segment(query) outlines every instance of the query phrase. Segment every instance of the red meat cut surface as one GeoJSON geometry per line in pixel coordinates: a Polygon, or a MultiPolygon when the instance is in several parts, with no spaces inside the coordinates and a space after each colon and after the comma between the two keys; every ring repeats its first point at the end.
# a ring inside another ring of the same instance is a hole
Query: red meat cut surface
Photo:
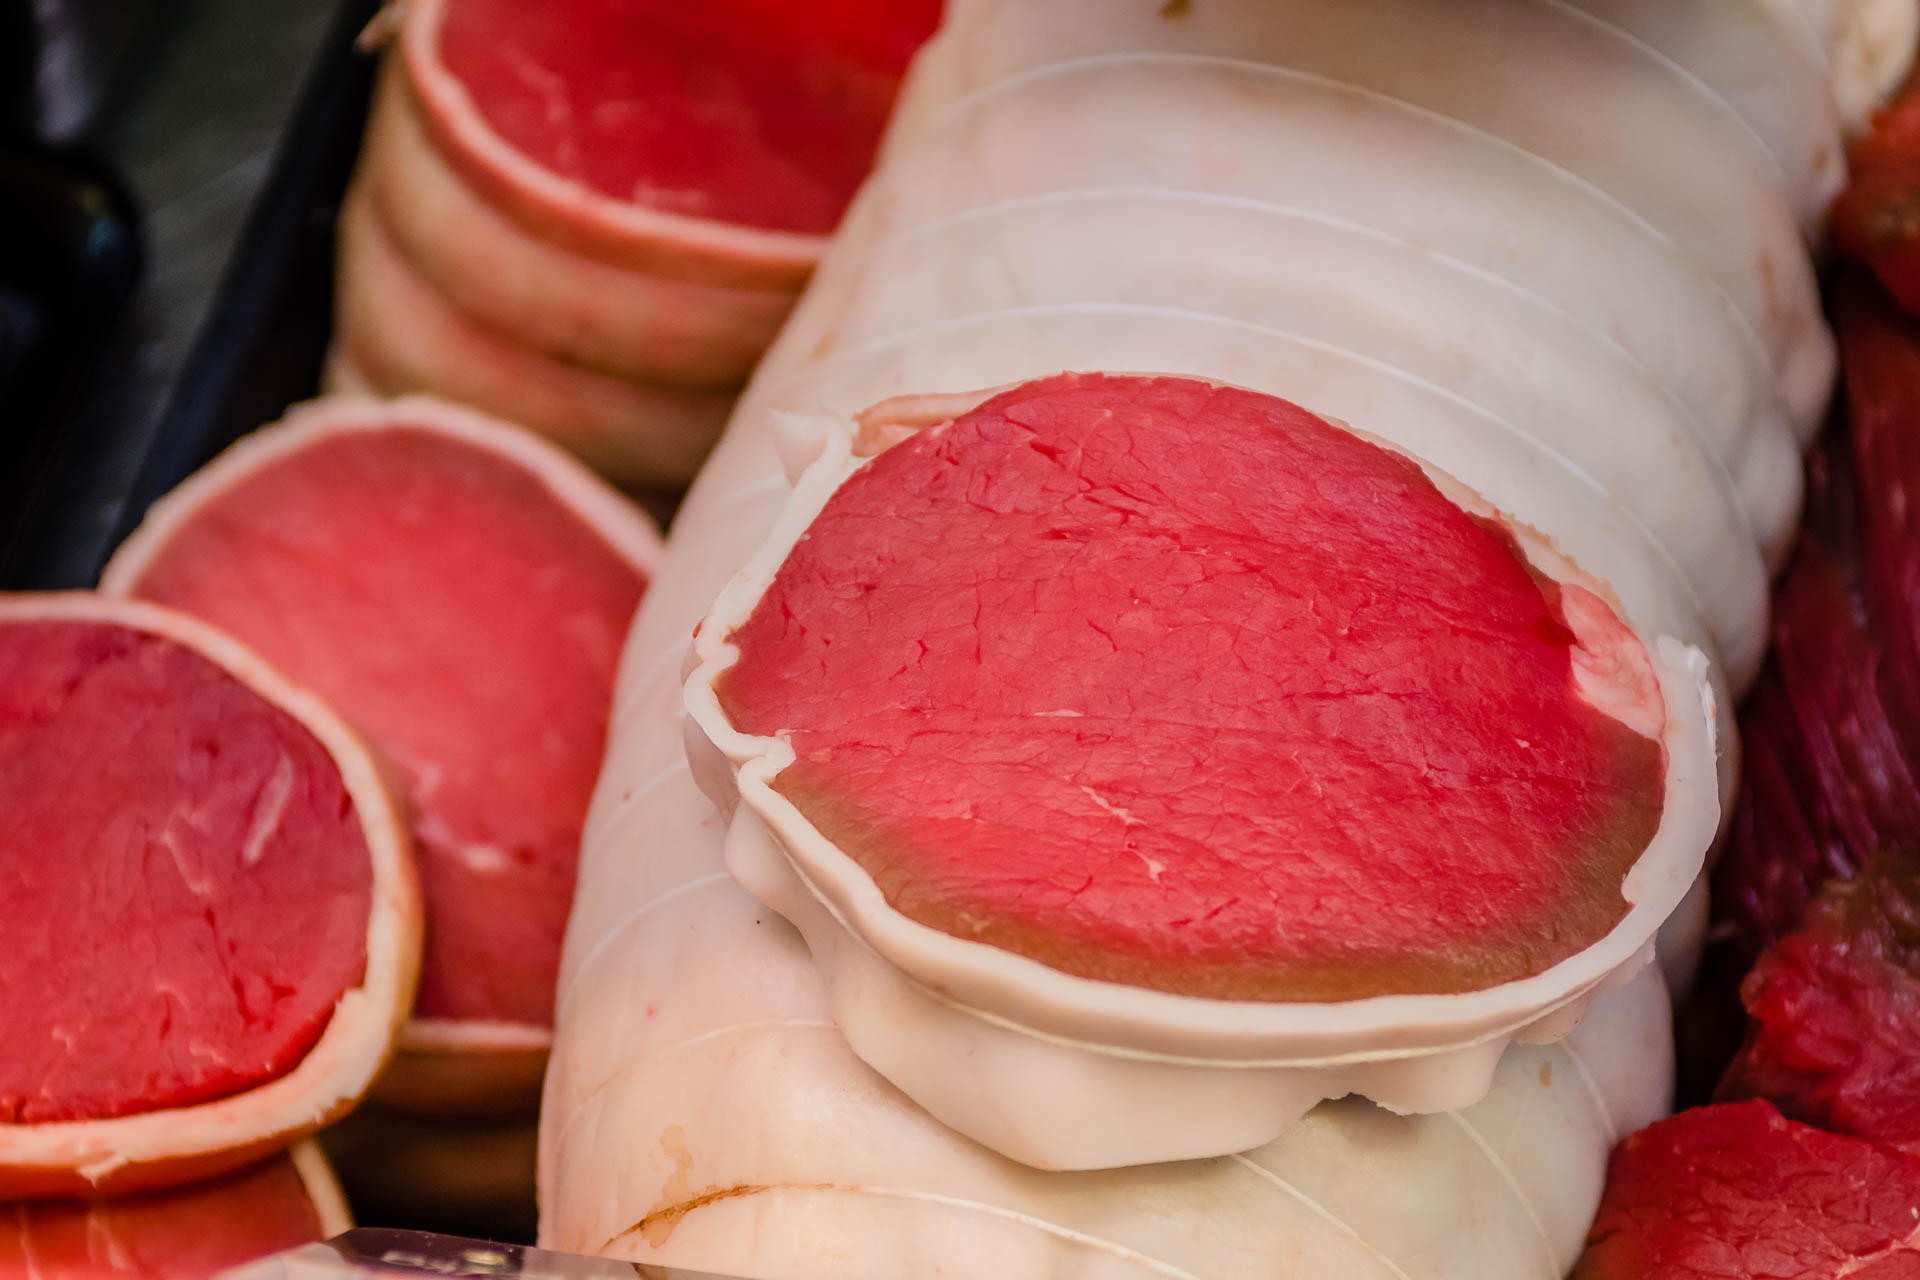
{"type": "Polygon", "coordinates": [[[305,727],[207,658],[175,641],[110,623],[48,619],[0,624],[0,913],[0,1123],[101,1119],[227,1097],[287,1073],[321,1037],[338,999],[364,975],[372,873],[365,837],[333,759],[305,727]]]}
{"type": "Polygon", "coordinates": [[[1920,1155],[1920,878],[1908,857],[1878,856],[1856,879],[1832,881],[1808,912],[1805,925],[1762,958],[1741,989],[1751,1022],[1750,1037],[1722,1083],[1722,1097],[1763,1097],[1794,1118],[1920,1155]]]}
{"type": "Polygon", "coordinates": [[[449,0],[438,52],[496,134],[543,167],[614,198],[669,212],[774,230],[814,233],[831,231],[872,161],[904,67],[939,19],[939,0],[836,0],[823,4],[795,4],[782,0],[729,0],[692,4],[667,0],[589,0],[567,4],[528,4],[521,0],[449,0]]]}
{"type": "Polygon", "coordinates": [[[256,1258],[322,1239],[326,1232],[308,1189],[292,1161],[283,1156],[232,1174],[174,1191],[87,1202],[47,1201],[0,1206],[0,1280],[98,1280],[102,1277],[139,1277],[143,1280],[200,1280],[256,1258]]]}
{"type": "Polygon", "coordinates": [[[418,1015],[550,1026],[561,936],[571,901],[580,831],[603,752],[612,683],[622,639],[645,584],[641,574],[536,476],[512,459],[440,432],[397,424],[392,429],[339,432],[269,462],[219,491],[177,528],[129,586],[133,595],[178,607],[241,638],[363,730],[399,771],[411,803],[427,919],[418,1015]]]}
{"type": "Polygon", "coordinates": [[[1319,1000],[1477,989],[1539,972],[1603,936],[1625,913],[1621,879],[1654,834],[1664,804],[1661,745],[1586,702],[1575,688],[1576,612],[1593,661],[1636,670],[1635,687],[1658,699],[1647,655],[1593,593],[1536,576],[1505,529],[1456,507],[1413,463],[1276,398],[1190,380],[1066,376],[1022,386],[884,453],[839,488],[734,639],[741,657],[718,685],[724,708],[744,732],[788,736],[798,757],[774,783],[913,920],[1084,976],[1221,999],[1319,1000]]]}
{"type": "Polygon", "coordinates": [[[1606,1191],[1573,1280],[1914,1280],[1920,1276],[1920,1227],[1912,1207],[1920,1202],[1920,1165],[1859,1138],[1831,1134],[1784,1119],[1770,1104],[1756,1101],[1689,1110],[1628,1137],[1613,1153],[1606,1191]]]}

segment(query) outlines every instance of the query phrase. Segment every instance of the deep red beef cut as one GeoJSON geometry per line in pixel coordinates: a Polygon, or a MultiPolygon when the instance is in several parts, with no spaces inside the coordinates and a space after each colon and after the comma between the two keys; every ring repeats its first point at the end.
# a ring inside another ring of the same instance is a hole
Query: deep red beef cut
{"type": "MultiPolygon", "coordinates": [[[[472,183],[534,225],[591,251],[621,256],[618,206],[805,238],[831,232],[872,160],[907,61],[939,22],[938,0],[840,0],[817,6],[746,0],[690,5],[660,0],[594,0],[564,5],[529,6],[509,0],[436,0],[410,16],[403,49],[441,147],[472,183]]],[[[790,264],[804,279],[810,247],[790,264]]],[[[755,271],[779,272],[774,252],[755,271]]]]}
{"type": "Polygon", "coordinates": [[[230,640],[164,609],[78,595],[0,598],[0,900],[7,912],[0,987],[0,1197],[156,1186],[227,1167],[287,1142],[339,1113],[366,1089],[383,1062],[413,992],[420,914],[397,809],[366,750],[334,717],[230,640]]]}
{"type": "Polygon", "coordinates": [[[1783,1118],[1770,1104],[1756,1101],[1689,1110],[1631,1135],[1614,1151],[1605,1196],[1572,1280],[1917,1280],[1920,1276],[1920,1164],[1865,1140],[1825,1132],[1783,1118]]]}
{"type": "Polygon", "coordinates": [[[1920,311],[1920,91],[1910,88],[1899,100],[1875,116],[1871,130],[1851,143],[1848,154],[1849,182],[1832,209],[1831,222],[1835,243],[1845,253],[1867,264],[1908,311],[1920,311]]]}
{"type": "Polygon", "coordinates": [[[0,627],[0,810],[7,814],[9,922],[0,990],[0,1120],[14,1124],[104,1118],[224,1097],[282,1073],[316,1042],[338,997],[363,974],[373,868],[343,782],[322,745],[298,721],[189,648],[161,637],[90,622],[45,620],[0,627]],[[147,954],[145,972],[133,977],[115,942],[132,939],[147,954]]]}
{"type": "Polygon", "coordinates": [[[1832,881],[1809,911],[1803,928],[1762,956],[1741,991],[1751,1022],[1749,1038],[1721,1085],[1724,1098],[1764,1097],[1794,1118],[1920,1155],[1920,872],[1910,856],[1888,854],[1875,857],[1857,878],[1832,881]]]}
{"type": "Polygon", "coordinates": [[[243,442],[161,503],[106,571],[102,589],[166,603],[227,628],[312,687],[377,743],[407,787],[427,909],[426,946],[415,1022],[403,1047],[519,1053],[521,1097],[537,1086],[539,1061],[551,1023],[560,940],[571,901],[578,838],[604,745],[612,679],[626,627],[649,577],[658,542],[644,515],[565,456],[531,435],[431,400],[317,402],[243,442]]]}
{"type": "Polygon", "coordinates": [[[1627,911],[1621,883],[1661,823],[1664,767],[1661,694],[1646,652],[1597,592],[1537,570],[1502,519],[1464,510],[1411,460],[1276,398],[1191,380],[1069,375],[1024,385],[885,451],[833,493],[732,640],[740,655],[716,686],[729,719],[746,734],[783,737],[795,755],[773,785],[867,872],[896,911],[936,930],[1025,955],[1071,974],[1194,996],[1312,1001],[1476,990],[1539,973],[1606,935],[1627,911]]]}
{"type": "Polygon", "coordinates": [[[103,1280],[110,1276],[144,1280],[198,1280],[268,1255],[324,1239],[349,1227],[345,1204],[316,1146],[306,1142],[285,1155],[181,1189],[100,1200],[40,1202],[0,1207],[0,1280],[103,1280]]]}

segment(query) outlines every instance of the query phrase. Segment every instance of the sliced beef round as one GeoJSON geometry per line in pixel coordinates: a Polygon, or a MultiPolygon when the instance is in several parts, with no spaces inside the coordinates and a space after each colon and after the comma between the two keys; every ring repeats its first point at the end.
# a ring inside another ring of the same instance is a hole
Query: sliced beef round
{"type": "MultiPolygon", "coordinates": [[[[838,0],[828,5],[794,6],[771,0],[729,0],[703,5],[607,0],[533,8],[506,0],[431,0],[410,9],[402,47],[411,78],[448,155],[483,189],[543,228],[605,250],[641,227],[669,227],[647,213],[805,238],[829,234],[870,166],[906,63],[940,18],[938,0],[838,0]]],[[[727,275],[755,274],[754,264],[737,260],[727,275]]]]}
{"type": "Polygon", "coordinates": [[[0,900],[7,915],[0,987],[0,1196],[66,1194],[156,1186],[231,1167],[306,1132],[352,1105],[382,1066],[413,993],[421,913],[397,806],[361,742],[326,709],[226,637],[166,609],[79,595],[0,599],[0,900]]]}
{"type": "Polygon", "coordinates": [[[60,1200],[0,1206],[0,1280],[104,1280],[111,1276],[144,1280],[200,1280],[267,1255],[322,1240],[351,1226],[345,1203],[317,1146],[303,1141],[288,1154],[183,1188],[100,1200],[60,1200]]]}
{"type": "Polygon", "coordinates": [[[1083,379],[1033,384],[884,454],[835,493],[733,639],[741,654],[718,688],[739,728],[791,742],[794,758],[774,784],[912,920],[1083,976],[1196,996],[1278,1002],[1470,991],[1537,974],[1606,934],[1627,912],[1621,882],[1658,827],[1663,803],[1662,709],[1647,653],[1597,594],[1534,570],[1508,527],[1460,509],[1410,461],[1279,400],[1188,381],[1083,379]]]}
{"type": "Polygon", "coordinates": [[[655,533],[639,511],[556,450],[526,433],[430,400],[317,402],[245,440],[157,506],[103,575],[103,590],[164,602],[227,628],[313,688],[375,741],[406,785],[427,908],[426,948],[416,1015],[386,1094],[433,1106],[530,1104],[550,1033],[560,938],[571,900],[579,834],[603,749],[614,668],[625,631],[658,553],[655,533]]]}
{"type": "Polygon", "coordinates": [[[865,449],[905,437],[863,464],[832,446],[799,486],[780,533],[702,625],[688,704],[745,800],[728,849],[735,877],[800,926],[836,989],[836,1013],[855,1050],[949,1125],[1032,1164],[1078,1167],[1216,1154],[1273,1137],[1318,1099],[1356,1091],[1401,1111],[1450,1110],[1478,1099],[1508,1038],[1563,1035],[1606,975],[1632,968],[1699,868],[1717,816],[1699,663],[1669,639],[1656,657],[1618,617],[1608,589],[1449,477],[1282,399],[1195,379],[1065,374],[962,404],[904,400],[863,414],[865,449]],[[1099,1058],[1100,1089],[1052,1076],[1062,1107],[1194,1106],[1181,1122],[1110,1130],[1059,1121],[1060,1148],[1004,1121],[1007,1094],[1039,1100],[1034,1059],[1085,1052],[1099,1058]],[[914,1046],[937,1026],[968,1044],[961,1072],[914,1046]]]}

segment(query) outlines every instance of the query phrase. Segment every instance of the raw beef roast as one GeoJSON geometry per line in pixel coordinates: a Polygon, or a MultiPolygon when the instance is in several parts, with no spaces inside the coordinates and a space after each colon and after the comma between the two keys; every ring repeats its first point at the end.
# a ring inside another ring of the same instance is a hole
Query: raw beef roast
{"type": "Polygon", "coordinates": [[[1607,1191],[1573,1280],[1880,1280],[1913,1280],[1920,1275],[1920,1232],[1913,1209],[1920,1201],[1920,1165],[1871,1143],[1786,1120],[1770,1105],[1756,1101],[1689,1110],[1626,1138],[1612,1158],[1607,1191]]]}
{"type": "MultiPolygon", "coordinates": [[[[1821,419],[1833,363],[1805,242],[1840,179],[1838,79],[1866,80],[1836,54],[1879,3],[1675,5],[1661,1],[1196,0],[1193,4],[960,1],[914,66],[876,173],[676,521],[674,546],[629,639],[606,767],[587,826],[542,1125],[542,1233],[556,1245],[767,1277],[924,1277],[966,1263],[1004,1276],[1552,1276],[1574,1263],[1599,1196],[1607,1147],[1667,1100],[1666,1005],[1653,967],[1629,991],[1603,990],[1567,1039],[1508,1048],[1481,1103],[1437,1116],[1392,1118],[1356,1099],[1322,1106],[1256,1153],[1087,1173],[1048,1173],[990,1155],[909,1101],[887,1074],[940,1078],[998,1108],[1001,1139],[1179,1129],[1189,1118],[1166,1106],[1114,1118],[1057,1105],[1085,1082],[1041,1037],[884,979],[829,994],[829,977],[853,949],[791,929],[729,873],[773,866],[748,824],[702,796],[676,723],[692,630],[730,583],[772,573],[801,529],[774,529],[770,503],[870,405],[1090,371],[1173,374],[1238,385],[1340,421],[1468,487],[1611,589],[1618,615],[1656,659],[1668,637],[1706,653],[1722,694],[1753,679],[1764,647],[1767,570],[1788,552],[1800,494],[1797,449],[1821,419]],[[921,1008],[939,1034],[879,1072],[863,1065],[842,1024],[867,1002],[921,1008]],[[980,1071],[977,1044],[1009,1055],[980,1071]]],[[[944,655],[989,643],[962,609],[923,636],[944,655]]],[[[1699,785],[1674,812],[1711,827],[1715,797],[1699,785]]],[[[798,881],[787,902],[830,918],[825,890],[798,881]]],[[[1699,917],[1685,916],[1662,943],[1684,957],[1699,917]]],[[[1896,41],[1879,69],[1897,75],[1908,50],[1896,41]]],[[[1662,678],[1670,709],[1691,691],[1662,678]]],[[[1117,849],[1117,875],[1144,865],[1117,849]]],[[[993,502],[991,476],[968,501],[993,502]]]]}
{"type": "Polygon", "coordinates": [[[569,446],[612,478],[632,486],[683,483],[717,433],[726,403],[774,335],[871,160],[904,66],[938,19],[938,0],[844,0],[801,8],[758,0],[691,5],[600,0],[542,7],[490,0],[423,0],[409,6],[379,92],[340,245],[336,346],[376,391],[432,390],[523,422],[569,446]]]}
{"type": "Polygon", "coordinates": [[[889,450],[839,485],[726,644],[736,651],[714,682],[721,710],[740,732],[791,748],[771,787],[873,879],[897,911],[933,929],[997,946],[1084,977],[1181,994],[1250,1001],[1339,1001],[1375,995],[1464,992],[1536,975],[1604,936],[1628,911],[1620,886],[1659,826],[1664,790],[1664,709],[1648,653],[1594,592],[1529,562],[1517,531],[1457,507],[1415,464],[1282,401],[1190,380],[1067,377],[1023,385],[889,450]]]}
{"type": "MultiPolygon", "coordinates": [[[[1560,1035],[1601,981],[1642,964],[1650,939],[1696,878],[1717,816],[1708,706],[1677,645],[1655,659],[1617,618],[1603,588],[1449,478],[1276,398],[1190,379],[1076,376],[1039,380],[993,396],[865,461],[833,449],[803,477],[780,533],[701,623],[689,704],[696,724],[735,770],[741,807],[728,836],[729,870],[802,931],[827,974],[839,1026],[857,1053],[940,1119],[1007,1155],[1044,1167],[1078,1168],[1231,1153],[1271,1140],[1319,1100],[1359,1092],[1401,1111],[1438,1111],[1478,1100],[1509,1037],[1560,1035]]],[[[860,416],[876,447],[900,430],[885,404],[860,416]]]]}
{"type": "Polygon", "coordinates": [[[618,642],[652,571],[658,541],[645,517],[566,456],[529,434],[432,400],[316,402],[244,440],[158,505],[106,569],[102,590],[163,602],[227,628],[305,682],[375,741],[406,785],[427,908],[426,948],[417,1007],[385,1097],[428,1106],[510,1106],[530,1103],[549,1040],[559,941],[573,887],[578,834],[602,751],[618,642]]]}
{"type": "Polygon", "coordinates": [[[0,1197],[85,1194],[167,1185],[222,1171],[283,1145],[350,1107],[382,1068],[415,989],[421,911],[399,810],[370,755],[332,712],[227,637],[168,609],[77,594],[0,598],[0,897],[9,913],[0,984],[0,1197]]]}

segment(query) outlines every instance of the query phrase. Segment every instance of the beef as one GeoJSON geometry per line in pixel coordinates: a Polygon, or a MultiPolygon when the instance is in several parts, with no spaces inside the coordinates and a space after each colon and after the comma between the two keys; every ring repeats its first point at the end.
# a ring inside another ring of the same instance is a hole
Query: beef
{"type": "Polygon", "coordinates": [[[1844,253],[1870,266],[1890,292],[1910,311],[1920,310],[1920,95],[1910,91],[1875,117],[1871,129],[1849,146],[1850,181],[1832,208],[1834,242],[1844,253]]]}
{"type": "Polygon", "coordinates": [[[1751,1020],[1750,1037],[1720,1086],[1725,1098],[1766,1098],[1793,1118],[1920,1156],[1920,867],[1910,850],[1877,856],[1859,876],[1831,883],[1810,910],[1802,928],[1762,956],[1741,991],[1751,1020]]]}
{"type": "MultiPolygon", "coordinates": [[[[1795,103],[1832,97],[1822,50],[1785,5],[1677,6],[1645,0],[1542,6],[1287,2],[1119,6],[958,0],[914,69],[876,175],[675,522],[675,544],[631,637],[599,800],[586,831],[542,1130],[542,1230],[550,1241],[656,1263],[786,1275],[931,1276],[963,1256],[1007,1276],[1105,1271],[1197,1275],[1554,1275],[1573,1263],[1599,1193],[1610,1133],[1594,1111],[1522,1108],[1581,1075],[1511,1049],[1495,1093],[1514,1105],[1477,1132],[1539,1143],[1540,1160],[1413,1141],[1446,1133],[1450,1118],[1368,1131],[1363,1149],[1304,1145],[1279,1187],[1231,1158],[1086,1174],[1043,1174],[990,1160],[889,1087],[850,1050],[813,952],[729,876],[728,823],[695,783],[677,722],[689,632],[770,536],[782,481],[817,454],[811,416],[848,417],[885,398],[1012,384],[1070,369],[1175,373],[1250,387],[1360,427],[1458,478],[1609,584],[1637,634],[1674,636],[1712,652],[1722,700],[1757,674],[1765,640],[1763,554],[1794,519],[1794,468],[1735,506],[1712,468],[1786,456],[1813,433],[1830,390],[1831,356],[1794,219],[1824,203],[1819,151],[1839,152],[1837,126],[1778,131],[1795,103]],[[1717,118],[1684,138],[1660,108],[1633,130],[1615,109],[1657,100],[1717,118]],[[1659,417],[1598,409],[1637,376],[1666,400],[1659,417]],[[1579,381],[1538,376],[1546,358],[1587,368],[1579,381]],[[1693,159],[1756,169],[1726,185],[1693,159]],[[1735,196],[1768,162],[1745,128],[1787,162],[1735,196]],[[1666,77],[1691,103],[1641,88],[1666,77]]],[[[1624,1133],[1664,1105],[1666,1015],[1656,998],[1603,1029],[1599,1000],[1572,1043],[1637,1054],[1595,1074],[1624,1133]]],[[[1159,1105],[1102,1127],[1068,1105],[1059,1120],[1086,1133],[1141,1129],[1159,1105]]],[[[1311,1116],[1276,1147],[1320,1129],[1311,1116]]],[[[998,1089],[1003,1106],[1035,1090],[998,1089]]]]}
{"type": "Polygon", "coordinates": [[[159,505],[103,575],[104,590],[164,602],[223,626],[305,681],[376,741],[406,785],[428,909],[427,939],[414,1034],[435,1026],[483,1053],[491,1026],[504,1049],[539,1049],[550,1025],[560,935],[571,899],[578,834],[602,751],[611,681],[621,635],[651,572],[655,536],[640,513],[554,450],[526,434],[430,401],[319,403],[252,437],[159,505]]]}
{"type": "Polygon", "coordinates": [[[1743,710],[1741,721],[1745,781],[1714,883],[1715,914],[1728,925],[1738,973],[1744,974],[1761,952],[1797,928],[1809,902],[1829,877],[1854,875],[1871,851],[1920,840],[1920,790],[1907,754],[1905,720],[1887,700],[1888,648],[1861,595],[1852,468],[1829,447],[1816,454],[1810,526],[1775,594],[1770,664],[1743,710]]]}
{"type": "Polygon", "coordinates": [[[629,380],[574,365],[479,325],[416,275],[362,194],[350,195],[341,213],[335,354],[353,367],[363,387],[335,381],[331,391],[369,390],[390,396],[427,392],[484,409],[553,440],[617,483],[638,488],[666,485],[696,468],[732,401],[732,391],[629,380]]]}
{"type": "Polygon", "coordinates": [[[1827,1280],[1912,1280],[1920,1275],[1920,1229],[1913,1210],[1920,1201],[1920,1165],[1867,1141],[1826,1132],[1785,1119],[1766,1102],[1752,1101],[1689,1110],[1630,1136],[1612,1155],[1606,1194],[1573,1280],[1827,1280]]]}
{"type": "Polygon", "coordinates": [[[906,62],[938,21],[938,0],[842,0],[800,9],[754,0],[692,6],[607,1],[536,7],[487,0],[427,0],[410,6],[377,96],[339,247],[334,369],[350,364],[384,395],[429,389],[548,433],[621,484],[667,486],[686,481],[716,433],[728,400],[777,329],[868,166],[906,62]]]}
{"type": "Polygon", "coordinates": [[[662,0],[639,4],[600,0],[530,10],[512,0],[449,0],[438,25],[436,54],[490,128],[513,150],[557,177],[615,201],[747,227],[812,234],[830,233],[869,167],[905,64],[938,20],[938,0],[883,4],[843,0],[798,10],[777,0],[723,0],[694,7],[662,0]]]}
{"type": "Polygon", "coordinates": [[[163,609],[76,595],[0,599],[0,867],[9,917],[0,991],[0,1194],[44,1195],[162,1185],[231,1166],[295,1138],[342,1111],[370,1085],[411,999],[418,960],[419,904],[396,805],[363,745],[330,713],[228,638],[163,609]]]}
{"type": "Polygon", "coordinates": [[[867,871],[895,909],[930,928],[1019,953],[1078,976],[1218,998],[1301,1001],[1468,991],[1537,974],[1603,937],[1627,912],[1621,883],[1658,828],[1664,793],[1663,708],[1647,653],[1597,596],[1534,571],[1508,529],[1460,510],[1411,462],[1282,401],[1189,380],[1070,377],[1027,384],[883,454],[834,493],[733,639],[741,655],[718,684],[722,702],[740,729],[792,745],[776,788],[867,871]]]}
{"type": "Polygon", "coordinates": [[[341,995],[364,978],[373,871],[366,840],[338,769],[324,746],[296,719],[184,644],[130,628],[77,620],[10,621],[1,628],[0,808],[7,812],[9,940],[0,972],[0,1023],[9,1028],[0,1065],[0,1122],[14,1125],[107,1118],[227,1097],[285,1074],[318,1041],[341,995]]]}

